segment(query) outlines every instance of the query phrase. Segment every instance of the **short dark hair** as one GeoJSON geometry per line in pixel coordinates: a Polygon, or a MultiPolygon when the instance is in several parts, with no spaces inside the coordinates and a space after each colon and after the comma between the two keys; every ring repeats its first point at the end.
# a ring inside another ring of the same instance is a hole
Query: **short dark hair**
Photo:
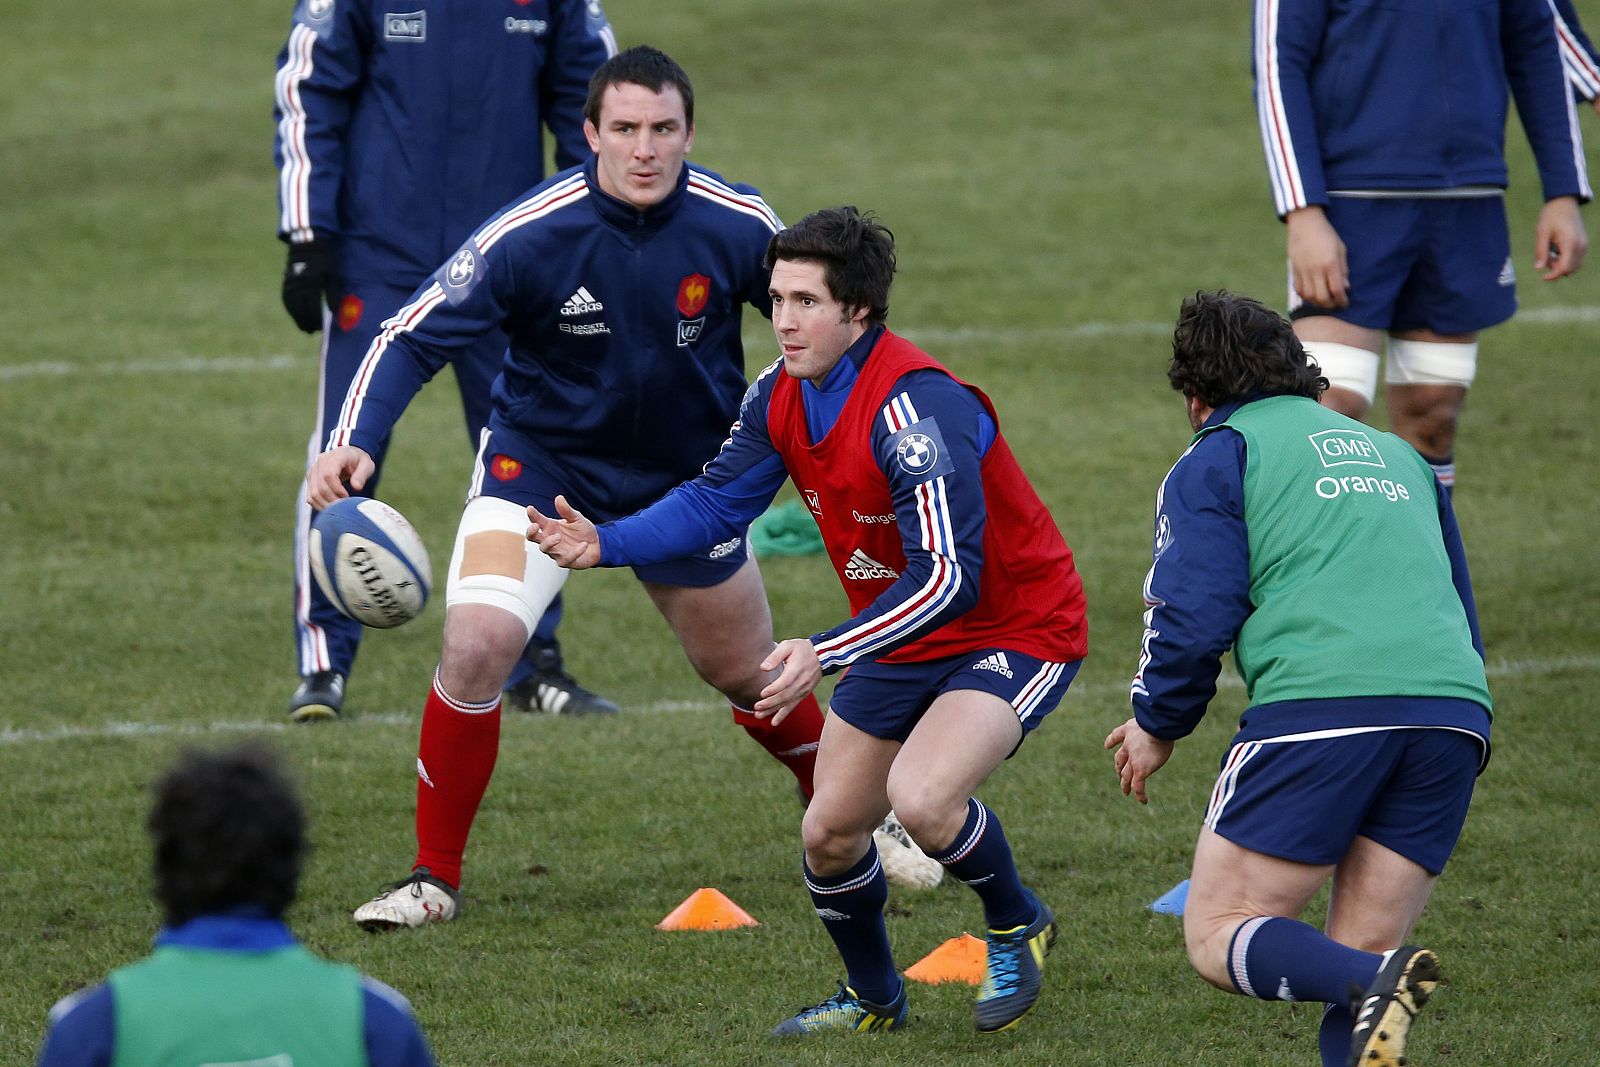
{"type": "Polygon", "coordinates": [[[893,233],[870,212],[864,214],[852,205],[818,210],[771,237],[764,259],[765,268],[770,271],[778,260],[815,260],[824,266],[826,283],[832,297],[851,311],[866,307],[868,325],[879,325],[887,320],[889,293],[897,266],[893,233]]]}
{"type": "Polygon", "coordinates": [[[1300,395],[1316,399],[1328,388],[1328,381],[1309,358],[1288,321],[1258,301],[1222,290],[1198,292],[1183,301],[1173,337],[1173,355],[1167,372],[1172,388],[1213,408],[1260,393],[1300,395]]]}
{"type": "Polygon", "coordinates": [[[683,100],[687,126],[694,127],[694,92],[688,77],[680,65],[664,52],[648,45],[639,45],[618,53],[604,62],[591,77],[584,107],[584,117],[598,128],[600,121],[601,100],[608,86],[624,84],[637,84],[659,95],[669,85],[677,88],[683,100]]]}
{"type": "Polygon", "coordinates": [[[156,783],[147,825],[154,843],[154,895],[163,908],[167,925],[178,925],[196,917],[243,905],[260,907],[273,917],[280,917],[295,897],[307,845],[305,813],[296,791],[270,750],[255,743],[215,751],[187,750],[156,783]]]}

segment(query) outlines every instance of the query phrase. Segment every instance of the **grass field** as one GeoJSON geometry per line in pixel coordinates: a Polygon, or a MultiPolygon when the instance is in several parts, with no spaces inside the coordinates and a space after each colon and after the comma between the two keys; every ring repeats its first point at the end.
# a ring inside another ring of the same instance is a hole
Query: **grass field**
{"type": "MultiPolygon", "coordinates": [[[[51,1002],[146,951],[155,923],[142,827],[150,781],[181,745],[266,735],[286,753],[309,795],[316,847],[292,923],[314,949],[357,965],[408,993],[443,1065],[953,1063],[1275,1065],[1316,1063],[1317,1005],[1266,1005],[1212,991],[1188,971],[1178,922],[1145,906],[1183,877],[1208,787],[1243,697],[1233,686],[1154,784],[1148,810],[1120,797],[1099,740],[1125,715],[1155,487],[1188,438],[1180,406],[1162,378],[1166,329],[1184,292],[1221,285],[1281,303],[1284,268],[1249,101],[1248,6],[1212,0],[1150,0],[1137,14],[1105,0],[1003,4],[608,0],[622,41],[666,46],[697,80],[700,163],[759,186],[786,219],[840,201],[877,209],[898,234],[902,265],[890,321],[992,393],[1015,448],[1076,551],[1091,602],[1092,656],[1063,707],[983,792],[1063,926],[1038,1013],[1012,1035],[974,1035],[967,987],[914,987],[912,1028],[883,1038],[774,1044],[765,1032],[790,1010],[828,994],[842,971],[798,880],[797,811],[787,777],[728,724],[630,578],[606,571],[574,580],[564,638],[575,673],[626,705],[613,723],[507,718],[498,772],[472,837],[462,921],[420,933],[371,938],[350,924],[347,911],[409,862],[415,736],[443,612],[366,641],[341,724],[286,730],[282,710],[292,684],[288,526],[312,413],[314,350],[279,307],[270,90],[290,3],[218,5],[172,0],[104,14],[75,3],[10,10],[0,71],[0,582],[0,917],[0,1065],[29,1062],[51,1002]],[[664,934],[652,925],[702,885],[719,886],[763,923],[740,933],[664,934]]],[[[1459,849],[1418,931],[1453,978],[1413,1041],[1413,1064],[1592,1065],[1600,996],[1600,827],[1595,812],[1600,551],[1595,548],[1600,266],[1556,287],[1528,279],[1537,182],[1513,123],[1513,229],[1524,312],[1488,335],[1459,450],[1459,498],[1497,698],[1497,749],[1459,849]]],[[[384,489],[445,559],[469,460],[450,385],[428,389],[400,426],[384,489]]],[[[965,888],[892,896],[891,930],[904,966],[982,919],[965,888]]],[[[764,566],[781,637],[837,622],[844,602],[822,558],[764,566]]],[[[770,336],[750,326],[751,367],[771,359],[770,336]]]]}

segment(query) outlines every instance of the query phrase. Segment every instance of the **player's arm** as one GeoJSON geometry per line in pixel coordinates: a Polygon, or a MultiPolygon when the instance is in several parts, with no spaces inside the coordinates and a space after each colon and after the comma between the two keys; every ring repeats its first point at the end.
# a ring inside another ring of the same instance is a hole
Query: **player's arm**
{"type": "Polygon", "coordinates": [[[279,170],[279,236],[289,247],[281,295],[287,311],[302,330],[312,333],[321,328],[323,301],[334,299],[337,241],[339,234],[338,200],[347,162],[345,137],[351,116],[352,98],[363,80],[368,44],[356,4],[299,4],[288,39],[278,58],[274,82],[275,122],[274,156],[279,170]]]}
{"type": "Polygon", "coordinates": [[[61,999],[50,1011],[48,1024],[35,1067],[110,1067],[115,1053],[115,1012],[113,995],[109,986],[102,984],[61,999]]]}
{"type": "Polygon", "coordinates": [[[995,437],[996,427],[979,400],[967,389],[942,372],[923,369],[900,379],[874,425],[872,443],[875,461],[888,478],[896,523],[907,562],[903,573],[861,613],[811,638],[824,673],[835,671],[864,656],[884,654],[920,638],[969,610],[979,600],[986,512],[980,469],[983,456],[995,437]]]}
{"type": "Polygon", "coordinates": [[[1576,10],[1571,0],[1549,0],[1556,13],[1556,27],[1563,64],[1574,92],[1579,98],[1591,102],[1600,112],[1600,57],[1579,22],[1576,10]]]}
{"type": "Polygon", "coordinates": [[[345,495],[344,481],[359,488],[371,471],[371,460],[418,391],[456,354],[474,344],[481,336],[504,324],[515,297],[516,271],[509,239],[497,242],[487,253],[480,250],[478,237],[472,238],[413,293],[409,301],[382,324],[357,369],[322,454],[314,459],[307,473],[308,501],[318,508],[345,495]]]}
{"type": "Polygon", "coordinates": [[[364,1023],[363,1034],[370,1067],[434,1067],[434,1059],[406,998],[392,987],[368,976],[362,977],[364,1023]]]}
{"type": "Polygon", "coordinates": [[[544,64],[540,74],[540,112],[555,141],[555,162],[558,169],[565,169],[583,162],[591,153],[583,132],[583,112],[590,77],[603,62],[618,52],[616,37],[598,0],[556,0],[550,7],[551,31],[544,64]]]}
{"type": "Polygon", "coordinates": [[[1536,222],[1534,266],[1548,282],[1573,273],[1583,264],[1588,240],[1578,207],[1592,197],[1578,127],[1575,105],[1560,52],[1557,15],[1548,0],[1505,0],[1501,7],[1501,30],[1507,77],[1525,133],[1536,160],[1546,202],[1536,222]]]}
{"type": "Polygon", "coordinates": [[[528,537],[561,566],[579,570],[592,566],[636,566],[684,558],[744,535],[750,523],[767,509],[788,474],[768,435],[766,413],[779,363],[775,363],[751,385],[741,404],[740,415],[719,451],[698,477],[684,482],[655,503],[625,518],[596,527],[576,511],[546,517],[531,507],[528,537]]]}
{"type": "Polygon", "coordinates": [[[1453,508],[1450,495],[1436,486],[1440,525],[1445,548],[1450,562],[1452,581],[1462,603],[1469,627],[1473,645],[1481,659],[1486,655],[1475,604],[1475,598],[1460,530],[1453,508]]]}
{"type": "Polygon", "coordinates": [[[1245,449],[1242,436],[1223,429],[1203,437],[1172,467],[1158,495],[1153,560],[1144,582],[1145,626],[1138,666],[1131,687],[1132,716],[1108,735],[1104,747],[1115,750],[1114,765],[1123,792],[1146,804],[1145,781],[1165,764],[1175,741],[1191,732],[1199,723],[1215,691],[1222,655],[1232,644],[1250,612],[1248,534],[1244,521],[1243,484],[1245,449]]]}

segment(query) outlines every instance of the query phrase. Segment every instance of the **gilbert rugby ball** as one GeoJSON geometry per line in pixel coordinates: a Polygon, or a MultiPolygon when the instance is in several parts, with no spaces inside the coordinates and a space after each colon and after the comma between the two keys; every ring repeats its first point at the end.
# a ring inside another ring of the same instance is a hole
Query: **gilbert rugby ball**
{"type": "Polygon", "coordinates": [[[322,592],[343,614],[369,627],[392,628],[414,619],[425,607],[431,585],[431,568],[426,548],[414,527],[394,508],[373,498],[351,497],[339,500],[313,516],[309,541],[311,569],[322,592]]]}

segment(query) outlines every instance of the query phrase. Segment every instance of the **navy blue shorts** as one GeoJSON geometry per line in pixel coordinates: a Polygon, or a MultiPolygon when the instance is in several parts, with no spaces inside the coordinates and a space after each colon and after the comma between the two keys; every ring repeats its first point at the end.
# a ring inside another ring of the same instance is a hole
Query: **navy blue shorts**
{"type": "Polygon", "coordinates": [[[1225,839],[1250,850],[1298,862],[1319,865],[1339,863],[1357,836],[1364,836],[1416,862],[1435,876],[1443,870],[1463,827],[1480,764],[1482,743],[1474,734],[1445,728],[1389,728],[1304,740],[1265,740],[1236,743],[1227,752],[1205,816],[1205,824],[1225,839]]]}
{"type": "Polygon", "coordinates": [[[1300,302],[1290,289],[1291,318],[1328,313],[1358,326],[1386,331],[1426,329],[1445,335],[1472,333],[1508,320],[1516,310],[1515,276],[1503,197],[1393,198],[1356,198],[1333,196],[1326,208],[1327,218],[1346,245],[1350,280],[1349,307],[1329,310],[1300,302]]]}
{"type": "Polygon", "coordinates": [[[949,691],[975,690],[996,695],[1015,709],[1025,737],[1058,705],[1083,661],[1064,663],[1044,661],[1010,649],[986,648],[962,655],[923,662],[888,664],[871,660],[852,665],[834,689],[829,710],[868,735],[903,743],[935,699],[949,691]]]}
{"type": "MultiPolygon", "coordinates": [[[[533,505],[546,515],[555,515],[554,497],[565,490],[549,484],[549,476],[512,457],[495,451],[492,434],[486,434],[475,465],[470,496],[485,495],[507,500],[523,506],[533,505]]],[[[718,585],[732,577],[744,564],[749,555],[747,535],[741,535],[695,555],[675,560],[632,567],[635,576],[642,581],[677,587],[704,588],[718,585]]],[[[571,501],[585,516],[597,524],[624,517],[577,501],[571,501]]],[[[645,500],[638,505],[642,508],[655,501],[645,500]]]]}

